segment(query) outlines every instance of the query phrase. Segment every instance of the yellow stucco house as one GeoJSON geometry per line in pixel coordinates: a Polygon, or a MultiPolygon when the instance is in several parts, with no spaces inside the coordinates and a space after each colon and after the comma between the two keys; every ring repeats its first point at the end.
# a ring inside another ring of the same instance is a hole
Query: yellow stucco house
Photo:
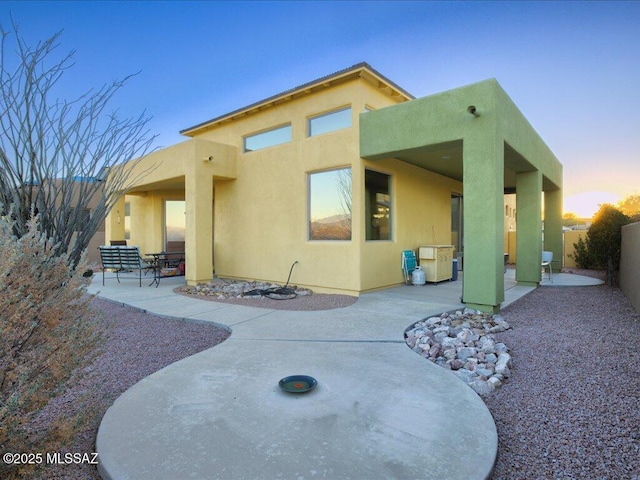
{"type": "Polygon", "coordinates": [[[142,253],[164,251],[170,243],[185,250],[187,283],[207,282],[214,276],[285,282],[292,264],[297,261],[290,282],[318,291],[353,295],[402,283],[401,251],[431,244],[453,244],[459,252],[464,249],[464,300],[472,307],[496,311],[504,298],[503,257],[505,250],[505,193],[516,193],[518,257],[517,278],[520,283],[538,284],[540,277],[542,191],[546,215],[545,248],[561,258],[561,204],[562,166],[494,79],[435,95],[417,99],[364,62],[180,131],[188,141],[157,151],[129,165],[134,182],[106,220],[106,240],[128,239],[130,245],[138,245],[142,253]]]}

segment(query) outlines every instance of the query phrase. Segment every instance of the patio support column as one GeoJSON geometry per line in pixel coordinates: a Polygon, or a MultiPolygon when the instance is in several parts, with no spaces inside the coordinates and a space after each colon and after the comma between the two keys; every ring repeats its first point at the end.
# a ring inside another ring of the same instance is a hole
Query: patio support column
{"type": "Polygon", "coordinates": [[[562,201],[562,189],[544,191],[544,250],[553,251],[553,257],[552,268],[554,272],[559,272],[562,267],[563,261],[563,248],[562,213],[563,208],[562,201]]]}
{"type": "Polygon", "coordinates": [[[212,253],[213,231],[213,178],[210,172],[204,172],[195,167],[194,171],[187,172],[185,179],[186,238],[185,238],[186,281],[190,286],[209,281],[213,278],[213,257],[212,253]]]}
{"type": "Polygon", "coordinates": [[[112,209],[105,219],[105,245],[109,245],[111,240],[125,240],[125,227],[124,223],[125,215],[125,197],[123,194],[114,205],[112,209]]]}
{"type": "Polygon", "coordinates": [[[532,286],[537,286],[541,279],[542,226],[541,221],[541,212],[542,176],[540,171],[516,173],[516,205],[517,217],[516,221],[517,241],[517,252],[516,279],[518,284],[532,286]]]}
{"type": "MultiPolygon", "coordinates": [[[[504,179],[504,149],[503,142],[498,140],[496,133],[478,124],[478,129],[471,138],[464,137],[463,154],[463,175],[465,206],[464,213],[465,234],[463,300],[469,307],[488,312],[497,312],[504,298],[504,179]]],[[[477,122],[483,121],[482,116],[477,122]]]]}

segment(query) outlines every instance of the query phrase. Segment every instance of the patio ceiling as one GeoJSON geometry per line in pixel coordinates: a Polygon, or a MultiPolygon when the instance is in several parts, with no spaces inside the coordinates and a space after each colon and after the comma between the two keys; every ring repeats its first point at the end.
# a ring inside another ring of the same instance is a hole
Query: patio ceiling
{"type": "MultiPolygon", "coordinates": [[[[408,163],[458,181],[463,181],[463,140],[455,141],[403,150],[394,153],[393,157],[408,163]]],[[[504,187],[505,193],[515,193],[516,185],[516,173],[535,171],[535,167],[514,149],[505,143],[504,158],[504,187]]],[[[544,178],[543,189],[552,188],[544,178]]]]}
{"type": "Polygon", "coordinates": [[[137,185],[126,193],[132,195],[139,194],[137,195],[144,194],[151,191],[185,191],[185,176],[180,176],[178,177],[170,178],[154,182],[137,185]]]}

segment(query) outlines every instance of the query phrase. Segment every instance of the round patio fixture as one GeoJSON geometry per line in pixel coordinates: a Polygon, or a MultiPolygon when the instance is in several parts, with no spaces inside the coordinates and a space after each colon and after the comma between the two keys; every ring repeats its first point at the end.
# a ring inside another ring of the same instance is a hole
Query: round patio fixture
{"type": "Polygon", "coordinates": [[[291,393],[304,393],[309,391],[316,387],[317,383],[316,379],[310,376],[304,375],[293,375],[282,378],[279,382],[279,386],[284,392],[291,393]]]}

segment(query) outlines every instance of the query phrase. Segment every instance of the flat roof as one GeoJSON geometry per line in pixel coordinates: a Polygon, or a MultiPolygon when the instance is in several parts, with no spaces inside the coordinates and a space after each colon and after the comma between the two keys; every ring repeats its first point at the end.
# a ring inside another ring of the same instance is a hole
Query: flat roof
{"type": "Polygon", "coordinates": [[[357,78],[363,78],[382,90],[390,96],[402,102],[414,99],[415,97],[364,62],[361,62],[350,67],[293,88],[233,111],[200,123],[179,132],[184,135],[191,136],[225,122],[276,106],[276,105],[317,91],[325,88],[357,78]]]}

